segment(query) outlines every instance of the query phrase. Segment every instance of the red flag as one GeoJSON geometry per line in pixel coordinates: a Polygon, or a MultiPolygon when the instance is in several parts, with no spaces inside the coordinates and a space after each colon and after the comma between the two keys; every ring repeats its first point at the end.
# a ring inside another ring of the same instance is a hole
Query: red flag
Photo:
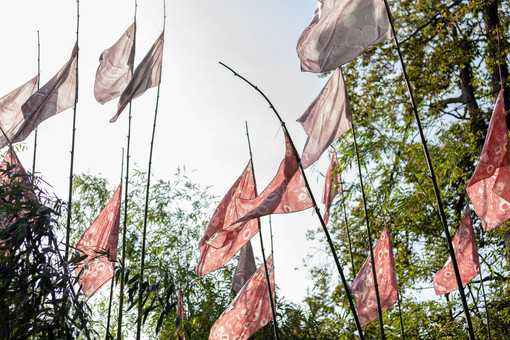
{"type": "MultiPolygon", "coordinates": [[[[398,288],[395,270],[395,266],[392,247],[387,228],[385,227],[374,249],[375,265],[382,311],[383,313],[397,301],[398,288]]],[[[362,267],[352,285],[351,288],[356,300],[358,315],[361,326],[365,326],[378,318],[377,304],[370,255],[362,267]]]]}
{"type": "Polygon", "coordinates": [[[480,219],[484,230],[487,231],[494,229],[510,218],[510,156],[508,146],[508,132],[505,117],[505,112],[503,94],[503,89],[501,89],[493,112],[479,163],[470,181],[466,190],[473,204],[475,212],[480,219]]]}
{"type": "MultiPolygon", "coordinates": [[[[37,76],[0,99],[0,126],[11,141],[18,130],[24,121],[24,117],[21,108],[22,106],[37,89],[37,76]]],[[[9,144],[3,133],[0,133],[0,149],[9,144]]]]}
{"type": "Polygon", "coordinates": [[[103,104],[121,95],[132,77],[135,51],[134,40],[136,32],[136,22],[129,27],[118,41],[111,47],[102,53],[99,60],[100,64],[97,70],[94,87],[94,94],[96,99],[99,103],[103,104]]]}
{"type": "Polygon", "coordinates": [[[12,147],[9,148],[0,166],[0,185],[6,185],[10,183],[14,180],[20,182],[24,182],[28,184],[29,182],[26,177],[27,175],[20,161],[12,147]]]}
{"type": "Polygon", "coordinates": [[[78,49],[78,45],[75,44],[70,60],[63,66],[53,78],[36,92],[23,104],[22,109],[25,121],[21,125],[11,141],[12,142],[19,142],[23,140],[43,121],[73,106],[75,102],[76,96],[77,77],[76,68],[78,49]]]}
{"type": "Polygon", "coordinates": [[[303,168],[307,168],[320,158],[323,152],[327,149],[329,145],[347,131],[352,128],[352,119],[350,103],[341,69],[337,68],[321,92],[303,115],[298,120],[302,125],[308,137],[302,155],[302,164],[303,168]]]}
{"type": "Polygon", "coordinates": [[[143,94],[148,89],[160,84],[161,76],[161,69],[163,52],[164,32],[160,36],[156,41],[142,61],[135,70],[131,79],[122,93],[118,105],[118,110],[114,117],[110,119],[110,123],[115,122],[129,102],[143,94]]]}
{"type": "Polygon", "coordinates": [[[239,256],[238,264],[235,271],[232,282],[232,288],[237,294],[257,269],[256,267],[251,241],[248,241],[241,249],[239,256]]]}
{"type": "MultiPolygon", "coordinates": [[[[459,269],[463,286],[470,282],[473,278],[477,276],[479,272],[479,257],[477,249],[475,235],[468,205],[466,207],[463,218],[460,226],[453,240],[453,244],[455,256],[459,269]]],[[[450,257],[444,267],[435,274],[433,281],[436,294],[440,295],[459,290],[450,257]]]]}
{"type": "Polygon", "coordinates": [[[393,38],[393,34],[386,10],[384,0],[319,0],[317,7],[311,22],[299,38],[297,46],[297,53],[301,61],[301,70],[306,71],[320,73],[332,70],[354,59],[368,47],[393,38]]]}
{"type": "Polygon", "coordinates": [[[82,235],[78,241],[76,247],[81,256],[86,255],[88,256],[76,269],[77,276],[83,268],[83,272],[79,280],[83,292],[86,296],[90,297],[106,283],[113,275],[114,262],[116,259],[116,255],[118,242],[120,217],[121,195],[121,183],[118,188],[104,209],[91,225],[82,235]],[[109,257],[96,253],[105,250],[109,250],[109,257]]]}
{"type": "Polygon", "coordinates": [[[209,273],[225,265],[239,250],[245,244],[258,232],[257,221],[253,220],[247,223],[233,227],[229,227],[233,221],[240,217],[236,203],[236,198],[255,198],[255,185],[252,170],[251,161],[219,204],[212,217],[199,244],[200,252],[200,258],[196,268],[196,272],[199,277],[209,273]]]}
{"type": "Polygon", "coordinates": [[[179,326],[174,335],[174,337],[177,336],[179,340],[185,340],[185,335],[183,334],[180,336],[178,336],[178,333],[182,331],[184,327],[185,326],[181,324],[184,320],[184,313],[182,297],[182,289],[180,281],[179,283],[178,303],[177,306],[177,321],[179,326]]]}
{"type": "Polygon", "coordinates": [[[338,160],[337,162],[336,152],[333,152],[330,164],[328,171],[326,175],[324,192],[322,201],[325,205],[324,222],[326,224],[328,223],[330,214],[330,209],[332,202],[334,198],[338,193],[342,191],[340,172],[334,173],[338,166],[338,160]]]}
{"type": "Polygon", "coordinates": [[[287,135],[285,132],[286,148],[286,154],[284,159],[281,163],[277,173],[271,182],[260,195],[253,199],[247,199],[239,198],[236,200],[239,212],[246,212],[240,215],[244,217],[242,217],[233,222],[232,225],[250,220],[256,218],[272,214],[287,213],[296,212],[307,209],[313,206],[312,202],[307,189],[291,144],[287,135]]]}
{"type": "MultiPolygon", "coordinates": [[[[272,315],[268,290],[263,263],[244,286],[230,305],[223,313],[213,326],[210,332],[209,339],[214,340],[234,339],[241,340],[247,339],[264,326],[272,319],[272,315]]],[[[273,301],[274,301],[274,272],[272,255],[266,260],[269,277],[273,301]]]]}

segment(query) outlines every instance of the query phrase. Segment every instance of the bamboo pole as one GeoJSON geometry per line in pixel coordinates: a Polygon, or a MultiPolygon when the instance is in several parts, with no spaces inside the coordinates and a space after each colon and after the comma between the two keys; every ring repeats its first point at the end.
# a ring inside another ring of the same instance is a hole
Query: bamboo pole
{"type": "Polygon", "coordinates": [[[474,332],[468,305],[461,278],[456,258],[448,225],[441,198],[440,193],[432,163],[428,150],[427,144],[421,124],[413,92],[406,69],[395,28],[390,8],[387,0],[384,0],[387,13],[394,37],[394,40],[396,47],[406,83],[412,106],[412,110],[416,120],[418,130],[420,137],[423,150],[427,163],[430,177],[432,182],[437,203],[440,215],[451,260],[463,307],[470,340],[474,340],[475,338],[474,332]]]}
{"type": "MultiPolygon", "coordinates": [[[[38,127],[35,128],[34,137],[34,149],[33,154],[32,175],[32,183],[34,183],[35,179],[36,159],[37,145],[38,127]]],[[[40,88],[40,38],[39,31],[37,31],[38,51],[37,56],[38,54],[37,61],[38,72],[37,75],[37,90],[41,89],[40,88]]]]}
{"type": "Polygon", "coordinates": [[[223,63],[218,62],[223,66],[232,72],[236,76],[244,81],[258,92],[265,99],[276,116],[288,137],[295,156],[298,161],[300,170],[311,199],[316,214],[325,233],[327,241],[334,258],[335,263],[339,273],[345,291],[348,299],[350,309],[353,315],[360,339],[364,339],[364,336],[352,298],[351,293],[346,280],[330,235],[326,225],[325,224],[312,192],[305,173],[301,163],[300,157],[290,136],[286,127],[285,123],[280,116],[271,102],[267,97],[260,89],[245,78],[223,63]]]}
{"type": "MultiPolygon", "coordinates": [[[[269,296],[271,309],[273,317],[273,327],[275,339],[279,340],[280,339],[279,335],[279,331],[277,322],[276,315],[275,301],[273,301],[273,296],[270,283],[268,270],[267,267],[265,251],[263,242],[260,218],[257,218],[257,225],[258,229],[262,253],[263,261],[269,296]]],[[[256,179],[254,169],[253,159],[250,139],[247,122],[245,121],[246,130],[246,134],[248,143],[250,158],[250,162],[252,170],[252,173],[254,181],[254,187],[255,195],[258,196],[257,190],[256,179]]],[[[274,258],[273,263],[274,265],[274,258]]]]}

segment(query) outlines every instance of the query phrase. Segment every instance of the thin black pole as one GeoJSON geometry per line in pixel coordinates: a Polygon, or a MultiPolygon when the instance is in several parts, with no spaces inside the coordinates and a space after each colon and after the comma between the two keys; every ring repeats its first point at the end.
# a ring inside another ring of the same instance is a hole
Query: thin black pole
{"type": "MultiPolygon", "coordinates": [[[[34,149],[33,154],[32,175],[32,183],[33,183],[35,179],[36,159],[37,143],[38,129],[36,126],[34,134],[34,149]]],[[[37,61],[38,70],[37,77],[37,90],[41,89],[40,88],[40,38],[39,31],[37,31],[38,51],[37,56],[38,54],[37,61]]]]}
{"type": "Polygon", "coordinates": [[[424,154],[425,155],[429,171],[429,175],[432,181],[434,191],[444,231],[451,260],[461,299],[467,325],[469,337],[471,340],[475,340],[475,337],[468,306],[455,254],[449,229],[447,223],[446,215],[444,211],[439,189],[425,138],[417,109],[417,107],[410,82],[402,55],[391,12],[388,2],[388,0],[384,0],[387,12],[394,37],[394,40],[399,57],[410,98],[419,133],[424,154]]]}
{"type": "Polygon", "coordinates": [[[363,203],[364,209],[364,213],[367,231],[368,242],[370,254],[371,264],[372,273],[374,282],[374,286],[376,297],[378,316],[379,323],[380,329],[380,335],[381,339],[385,339],[385,335],[384,328],[382,308],[381,306],[377,276],[377,271],[375,267],[375,259],[373,251],[373,247],[368,214],[368,209],[366,200],[366,196],[364,188],[360,157],[356,137],[355,127],[353,123],[352,130],[355,150],[361,189],[363,203]]]}
{"type": "MultiPolygon", "coordinates": [[[[274,259],[274,254],[273,241],[273,237],[272,224],[271,215],[269,215],[269,222],[270,232],[271,248],[271,252],[273,255],[273,261],[274,259]]],[[[275,294],[276,296],[276,291],[275,294]]]]}
{"type": "MultiPolygon", "coordinates": [[[[273,314],[273,326],[275,339],[279,340],[279,331],[276,316],[275,302],[273,300],[273,295],[271,290],[271,286],[267,266],[264,246],[263,242],[260,218],[257,218],[257,224],[258,228],[261,247],[266,279],[270,302],[272,314],[273,314]]],[[[254,187],[255,195],[258,195],[257,190],[256,179],[254,169],[253,159],[250,139],[247,122],[245,121],[246,130],[246,134],[248,143],[250,157],[250,161],[254,183],[254,187]]],[[[274,258],[273,263],[274,265],[274,258]]]]}
{"type": "Polygon", "coordinates": [[[351,311],[353,315],[360,338],[364,340],[364,336],[352,298],[350,290],[346,280],[333,243],[332,239],[326,226],[309,185],[308,181],[301,163],[300,157],[288,131],[284,122],[269,99],[267,97],[260,89],[245,78],[223,63],[219,62],[223,66],[228,69],[245,82],[257,91],[268,103],[280,122],[280,123],[288,137],[295,156],[298,161],[300,170],[311,199],[315,212],[318,217],[326,236],[327,241],[333,255],[344,289],[346,293],[351,311]]]}
{"type": "Polygon", "coordinates": [[[402,339],[405,340],[405,332],[403,320],[401,306],[401,294],[399,290],[397,293],[397,300],[399,313],[400,325],[401,329],[402,339]]]}
{"type": "MultiPolygon", "coordinates": [[[[488,337],[489,340],[492,340],[490,322],[489,307],[487,303],[486,295],[484,286],[481,263],[480,262],[479,269],[479,274],[483,297],[485,307],[485,311],[487,323],[488,337]]],[[[480,234],[481,240],[479,240],[483,243],[484,243],[483,238],[483,229],[480,234]]]]}
{"type": "MultiPolygon", "coordinates": [[[[353,280],[355,280],[357,271],[354,264],[354,258],[352,250],[352,244],[350,234],[350,230],[347,213],[346,209],[346,205],[344,201],[344,196],[342,191],[341,198],[341,203],[344,215],[344,219],[346,227],[346,231],[348,242],[348,248],[350,257],[351,265],[351,273],[352,271],[353,280]]],[[[332,151],[336,153],[336,149],[332,149],[334,150],[332,151]]]]}

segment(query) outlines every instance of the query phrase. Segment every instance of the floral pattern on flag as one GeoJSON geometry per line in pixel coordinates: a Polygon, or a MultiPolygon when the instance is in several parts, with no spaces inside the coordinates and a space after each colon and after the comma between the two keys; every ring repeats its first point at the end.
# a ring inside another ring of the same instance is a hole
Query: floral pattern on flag
{"type": "Polygon", "coordinates": [[[326,175],[325,182],[325,186],[322,201],[325,206],[325,210],[323,219],[325,224],[327,224],[329,220],[330,213],[330,209],[332,202],[334,198],[338,193],[342,191],[341,181],[341,177],[339,172],[335,172],[338,166],[338,163],[335,150],[333,151],[330,164],[326,175]]]}

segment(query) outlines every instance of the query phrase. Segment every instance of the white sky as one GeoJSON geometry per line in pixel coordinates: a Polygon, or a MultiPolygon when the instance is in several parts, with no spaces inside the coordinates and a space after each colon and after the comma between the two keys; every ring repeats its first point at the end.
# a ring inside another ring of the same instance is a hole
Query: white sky
{"type": "MultiPolygon", "coordinates": [[[[261,192],[273,177],[284,154],[284,142],[278,121],[261,96],[217,62],[222,61],[261,88],[272,101],[286,123],[298,150],[302,150],[306,136],[297,119],[319,93],[326,81],[311,73],[301,73],[295,47],[299,36],[310,20],[316,5],[315,0],[260,0],[256,1],[226,0],[196,0],[192,1],[167,1],[167,13],[162,82],[152,172],[159,178],[170,179],[180,164],[193,171],[192,181],[212,186],[211,192],[221,199],[243,170],[249,158],[244,122],[248,121],[252,143],[257,183],[261,192]]],[[[120,174],[121,149],[126,145],[127,108],[114,125],[107,122],[115,114],[117,99],[100,106],[93,97],[93,84],[100,54],[117,40],[133,20],[134,1],[118,0],[89,0],[80,2],[79,71],[79,99],[77,114],[75,173],[89,172],[109,178],[111,190],[117,185],[120,174]]],[[[0,97],[37,75],[37,30],[41,37],[41,87],[69,60],[76,37],[76,2],[71,0],[26,0],[22,1],[3,1],[0,5],[0,42],[3,52],[0,56],[0,97]]],[[[325,249],[328,245],[306,242],[305,231],[319,227],[319,221],[310,211],[273,217],[276,281],[280,289],[279,294],[295,302],[301,301],[311,283],[306,269],[294,270],[306,255],[325,249]]],[[[37,169],[59,197],[67,201],[71,140],[72,108],[40,124],[38,142],[37,169]]],[[[155,87],[133,102],[132,159],[141,170],[146,170],[156,96],[155,87]]],[[[135,66],[141,60],[162,30],[163,18],[162,1],[142,0],[138,3],[135,66]]],[[[315,168],[307,171],[317,202],[321,199],[323,182],[317,179],[317,171],[326,171],[329,162],[324,156],[315,168]]],[[[33,134],[27,140],[27,149],[18,155],[27,170],[32,168],[33,134]]],[[[260,259],[258,239],[251,241],[260,259]]],[[[265,244],[269,246],[269,235],[264,233],[265,244]]]]}

